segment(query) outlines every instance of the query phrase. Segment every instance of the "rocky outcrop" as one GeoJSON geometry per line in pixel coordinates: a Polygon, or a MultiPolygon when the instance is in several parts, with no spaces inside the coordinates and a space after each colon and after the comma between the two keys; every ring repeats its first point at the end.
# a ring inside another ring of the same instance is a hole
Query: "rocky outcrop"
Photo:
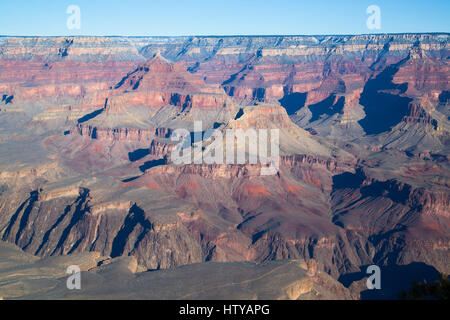
{"type": "Polygon", "coordinates": [[[151,141],[155,138],[157,133],[155,129],[148,129],[126,128],[99,128],[88,125],[79,124],[76,128],[70,131],[70,134],[79,134],[80,136],[87,137],[101,141],[133,141],[140,142],[151,141]]]}
{"type": "Polygon", "coordinates": [[[226,103],[226,97],[223,91],[217,86],[207,84],[199,77],[188,73],[182,64],[173,64],[162,57],[157,53],[153,58],[140,65],[134,70],[125,76],[113,87],[114,91],[109,99],[107,110],[110,112],[117,111],[125,107],[130,107],[142,105],[156,108],[160,108],[166,105],[173,105],[180,108],[180,112],[194,108],[222,108],[226,103]],[[124,94],[118,94],[119,91],[124,94]]]}
{"type": "Polygon", "coordinates": [[[354,175],[346,173],[334,178],[334,189],[332,194],[333,222],[347,230],[352,230],[365,235],[375,248],[374,262],[384,264],[406,264],[420,260],[436,267],[444,272],[448,272],[448,268],[444,261],[448,260],[448,254],[449,242],[445,225],[440,223],[441,219],[448,220],[448,210],[449,194],[447,189],[429,190],[398,181],[394,179],[382,181],[370,177],[359,170],[354,175]]]}
{"type": "Polygon", "coordinates": [[[437,129],[437,124],[438,124],[437,120],[433,119],[431,115],[426,112],[421,106],[419,103],[411,103],[410,106],[410,110],[408,115],[404,117],[404,121],[408,123],[419,123],[431,126],[432,128],[437,129]]]}
{"type": "Polygon", "coordinates": [[[135,256],[140,266],[146,269],[154,269],[167,268],[202,261],[202,254],[199,247],[182,226],[175,223],[160,225],[149,220],[145,213],[138,205],[127,202],[114,202],[91,205],[92,197],[89,190],[84,188],[60,190],[49,193],[37,190],[30,193],[28,198],[23,202],[12,216],[2,211],[2,240],[12,242],[30,253],[41,256],[63,255],[91,251],[98,252],[105,256],[115,257],[125,255],[135,256]],[[38,230],[34,229],[35,224],[42,227],[38,230]]]}

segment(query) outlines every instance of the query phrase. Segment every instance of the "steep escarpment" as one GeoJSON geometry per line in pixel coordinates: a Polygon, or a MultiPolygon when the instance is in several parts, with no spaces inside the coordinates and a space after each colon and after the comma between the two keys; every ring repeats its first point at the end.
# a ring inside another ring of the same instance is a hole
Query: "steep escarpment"
{"type": "Polygon", "coordinates": [[[448,268],[447,264],[449,244],[448,237],[448,217],[449,194],[447,188],[438,188],[431,190],[406,183],[395,179],[381,180],[371,177],[369,173],[361,169],[354,174],[346,173],[334,176],[333,183],[332,202],[333,222],[347,230],[352,230],[367,237],[367,241],[373,245],[374,249],[373,262],[384,265],[395,264],[407,264],[420,260],[447,272],[448,268]]]}
{"type": "MultiPolygon", "coordinates": [[[[202,255],[198,246],[183,227],[175,222],[160,224],[154,221],[135,203],[128,201],[118,201],[103,203],[96,203],[92,198],[91,190],[84,188],[72,188],[74,189],[48,191],[42,190],[33,191],[12,216],[8,217],[7,212],[2,212],[2,240],[13,243],[30,253],[40,256],[50,256],[70,254],[91,251],[99,252],[104,256],[115,257],[125,255],[135,256],[140,266],[146,269],[154,269],[167,268],[202,261],[202,255]],[[36,224],[41,228],[35,229],[36,224]]],[[[10,195],[9,201],[15,201],[14,196],[10,195]]]]}

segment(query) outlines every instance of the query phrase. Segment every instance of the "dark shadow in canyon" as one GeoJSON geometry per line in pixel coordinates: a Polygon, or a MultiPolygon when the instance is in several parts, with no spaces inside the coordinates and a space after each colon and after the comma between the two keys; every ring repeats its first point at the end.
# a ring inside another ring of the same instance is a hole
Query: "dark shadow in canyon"
{"type": "MultiPolygon", "coordinates": [[[[409,210],[409,219],[413,219],[414,215],[413,212],[421,211],[410,199],[412,192],[411,185],[400,182],[394,179],[383,181],[371,181],[369,184],[365,183],[366,177],[364,173],[361,169],[357,169],[355,173],[347,172],[334,176],[333,180],[332,195],[342,204],[344,202],[345,206],[340,212],[335,214],[332,218],[332,222],[336,225],[344,229],[347,227],[341,220],[341,218],[351,212],[354,205],[363,201],[374,201],[388,199],[392,201],[394,206],[398,204],[409,210]],[[350,193],[356,197],[351,201],[346,203],[345,197],[349,194],[346,192],[338,192],[343,189],[351,189],[350,193]]],[[[390,236],[390,234],[374,235],[369,239],[372,243],[376,244],[390,236]]],[[[405,231],[406,227],[398,225],[392,230],[392,233],[401,231],[405,231]]],[[[382,216],[382,212],[376,213],[372,212],[372,215],[378,214],[382,216]]]]}
{"type": "MultiPolygon", "coordinates": [[[[242,68],[237,72],[233,74],[226,80],[222,82],[222,86],[225,87],[229,84],[233,83],[236,79],[237,80],[239,76],[241,79],[244,78],[247,72],[253,70],[252,62],[253,63],[257,57],[253,56],[252,56],[242,68]]],[[[230,95],[230,90],[227,90],[224,88],[227,93],[231,96],[233,95],[231,93],[230,95]]],[[[234,91],[235,90],[230,88],[235,88],[228,85],[228,89],[229,88],[234,91]]]]}
{"type": "Polygon", "coordinates": [[[396,203],[400,203],[405,205],[409,199],[411,191],[411,186],[407,184],[401,185],[395,180],[390,180],[386,181],[376,181],[369,185],[365,186],[360,189],[361,195],[363,197],[385,197],[391,200],[396,203]]]}
{"type": "Polygon", "coordinates": [[[439,99],[440,104],[447,104],[450,99],[450,91],[445,91],[445,90],[440,93],[442,94],[440,94],[438,99],[439,99]]]}
{"type": "Polygon", "coordinates": [[[51,234],[65,218],[72,208],[72,206],[68,204],[64,210],[63,214],[61,214],[53,225],[48,229],[44,235],[43,239],[38,249],[36,250],[35,255],[39,255],[41,251],[48,242],[49,239],[51,234]]]}
{"type": "Polygon", "coordinates": [[[243,109],[241,108],[240,108],[234,119],[234,120],[238,120],[240,118],[244,115],[243,109]]]}
{"type": "Polygon", "coordinates": [[[411,193],[411,186],[408,184],[400,184],[397,180],[393,179],[385,181],[374,181],[367,185],[362,185],[366,177],[364,173],[361,169],[357,169],[355,173],[347,172],[333,176],[333,185],[332,190],[333,192],[339,189],[344,189],[348,188],[353,189],[359,189],[362,198],[371,197],[375,198],[380,197],[384,197],[388,198],[394,202],[406,205],[411,193]]]}
{"type": "Polygon", "coordinates": [[[345,102],[345,97],[341,97],[334,103],[336,97],[333,93],[329,97],[319,102],[308,107],[312,114],[310,122],[315,122],[313,121],[319,120],[322,115],[326,115],[330,116],[337,113],[342,113],[345,102]]]}
{"type": "Polygon", "coordinates": [[[132,162],[134,162],[141,159],[150,154],[150,149],[146,148],[142,149],[138,149],[128,153],[129,160],[132,162]]]}
{"type": "Polygon", "coordinates": [[[65,39],[65,42],[62,47],[58,49],[58,55],[62,57],[63,58],[68,56],[68,51],[70,47],[73,43],[74,40],[72,39],[65,39]]]}
{"type": "MultiPolygon", "coordinates": [[[[381,289],[365,290],[361,292],[361,300],[397,300],[402,291],[411,289],[413,282],[425,281],[428,283],[432,283],[440,278],[440,273],[433,267],[422,262],[413,262],[407,265],[389,265],[380,267],[381,275],[381,289]]],[[[366,273],[368,265],[360,266],[360,271],[343,275],[337,280],[348,288],[353,282],[368,278],[372,275],[366,273]]]]}
{"type": "Polygon", "coordinates": [[[134,245],[135,249],[148,232],[153,229],[152,224],[145,217],[145,212],[141,208],[134,204],[130,209],[121,229],[119,230],[112,243],[112,247],[110,256],[113,258],[118,257],[123,255],[125,250],[126,245],[131,234],[135,229],[139,225],[143,228],[137,239],[134,245]]]}
{"type": "Polygon", "coordinates": [[[282,107],[284,107],[288,115],[293,115],[299,110],[304,107],[306,101],[307,95],[307,93],[290,93],[292,94],[287,94],[281,99],[279,101],[282,107]]]}
{"type": "Polygon", "coordinates": [[[170,98],[170,100],[169,104],[175,106],[177,106],[181,107],[180,112],[179,110],[180,113],[190,109],[192,108],[192,99],[190,95],[186,95],[185,97],[182,95],[177,93],[173,93],[170,98]]]}
{"type": "Polygon", "coordinates": [[[263,102],[265,101],[266,89],[267,88],[254,88],[252,94],[252,100],[258,102],[263,102]]]}
{"type": "Polygon", "coordinates": [[[408,57],[395,64],[386,67],[383,71],[374,78],[368,80],[364,88],[360,98],[360,103],[364,108],[366,114],[365,118],[357,121],[368,135],[377,134],[390,130],[394,126],[401,122],[404,117],[408,115],[409,105],[412,99],[401,95],[405,93],[408,87],[408,83],[398,84],[393,83],[393,78],[398,71],[401,65],[405,63],[410,58],[408,57]]]}
{"type": "Polygon", "coordinates": [[[0,100],[6,104],[4,105],[10,104],[8,103],[12,103],[12,101],[14,98],[14,96],[13,95],[9,96],[5,94],[2,96],[2,100],[0,100]]]}
{"type": "Polygon", "coordinates": [[[141,175],[137,176],[129,178],[123,180],[121,181],[125,183],[133,181],[141,177],[141,175]]]}
{"type": "MultiPolygon", "coordinates": [[[[158,166],[166,165],[168,162],[166,158],[164,158],[160,159],[152,160],[144,162],[140,167],[139,165],[139,170],[143,173],[145,173],[145,171],[151,168],[158,166]]],[[[137,176],[131,177],[123,180],[121,181],[125,183],[133,181],[141,177],[143,175],[139,175],[137,176]]]]}
{"type": "Polygon", "coordinates": [[[77,123],[80,124],[88,121],[96,117],[102,113],[102,112],[106,109],[103,108],[99,109],[82,117],[83,118],[78,119],[77,123]]]}
{"type": "MultiPolygon", "coordinates": [[[[64,247],[63,247],[71,232],[73,228],[75,228],[78,223],[82,220],[85,215],[85,213],[89,211],[89,205],[88,207],[89,199],[89,189],[82,189],[78,198],[77,197],[76,206],[74,212],[68,225],[62,232],[61,236],[56,246],[51,255],[56,255],[59,251],[59,254],[63,254],[64,247]]],[[[72,247],[68,253],[72,253],[76,249],[80,243],[82,239],[79,239],[72,247]]]]}
{"type": "Polygon", "coordinates": [[[332,181],[333,179],[333,185],[332,190],[334,191],[338,189],[353,188],[351,189],[359,188],[363,182],[366,178],[365,174],[364,173],[361,169],[357,169],[355,173],[347,172],[345,172],[341,174],[333,176],[332,181]]]}
{"type": "Polygon", "coordinates": [[[167,160],[164,158],[162,159],[160,159],[147,161],[142,165],[139,168],[141,172],[145,173],[145,171],[149,169],[154,167],[163,165],[167,164],[167,160]]]}
{"type": "Polygon", "coordinates": [[[24,202],[20,206],[15,213],[11,218],[10,222],[3,235],[2,240],[7,241],[10,236],[11,230],[19,217],[21,212],[23,211],[21,218],[19,222],[19,226],[15,238],[14,243],[20,246],[19,241],[22,233],[27,226],[29,217],[32,210],[34,206],[34,203],[38,201],[38,191],[32,191],[29,198],[24,202]]]}

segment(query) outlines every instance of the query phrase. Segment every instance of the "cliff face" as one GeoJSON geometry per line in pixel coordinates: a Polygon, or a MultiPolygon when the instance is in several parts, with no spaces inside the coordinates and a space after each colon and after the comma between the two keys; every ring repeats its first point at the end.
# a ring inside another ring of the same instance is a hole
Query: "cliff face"
{"type": "Polygon", "coordinates": [[[449,34],[409,34],[402,35],[251,37],[108,38],[93,37],[55,38],[0,37],[0,237],[35,255],[50,256],[94,251],[114,258],[124,255],[134,256],[140,269],[159,269],[206,261],[260,261],[286,259],[315,259],[319,268],[336,278],[371,263],[383,265],[423,262],[449,273],[450,216],[449,133],[449,34]],[[214,128],[224,133],[230,129],[279,129],[280,168],[273,176],[260,176],[261,164],[201,164],[174,165],[170,156],[177,143],[170,139],[176,129],[184,128],[193,133],[195,121],[202,121],[203,146],[192,140],[192,145],[208,153],[213,141],[205,132],[214,128]]]}

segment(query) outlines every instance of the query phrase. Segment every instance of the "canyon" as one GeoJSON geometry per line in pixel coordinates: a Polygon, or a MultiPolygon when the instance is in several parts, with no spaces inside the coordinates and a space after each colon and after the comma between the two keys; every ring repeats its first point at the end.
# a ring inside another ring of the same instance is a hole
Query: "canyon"
{"type": "MultiPolygon", "coordinates": [[[[375,264],[390,271],[420,265],[423,269],[450,274],[450,111],[449,104],[450,50],[448,33],[327,36],[122,37],[0,37],[0,239],[11,255],[28,257],[19,264],[73,257],[91,262],[86,272],[103,273],[102,261],[115,261],[110,266],[128,280],[126,296],[135,296],[144,289],[131,292],[137,278],[170,277],[169,273],[199,277],[199,273],[229,272],[230,276],[218,282],[233,282],[232,275],[250,278],[253,273],[282,269],[283,288],[264,296],[270,285],[260,283],[249,292],[238,288],[225,292],[223,296],[261,297],[289,299],[324,298],[351,299],[365,296],[357,278],[366,265],[375,264]],[[211,128],[225,133],[229,129],[279,129],[280,168],[275,175],[261,176],[261,164],[174,164],[170,156],[177,143],[170,138],[177,129],[186,129],[194,135],[194,121],[202,121],[201,141],[206,151],[212,142],[205,132],[211,128]],[[313,262],[321,276],[306,275],[307,268],[297,266],[313,262]],[[299,281],[307,281],[309,289],[284,290],[299,281]],[[356,281],[346,281],[354,274],[356,281]]],[[[0,277],[0,295],[15,298],[35,294],[3,288],[0,277]]],[[[63,294],[55,282],[48,296],[63,294]]],[[[92,289],[103,284],[103,280],[93,280],[92,289]]],[[[101,296],[111,297],[106,286],[101,296]]]]}

